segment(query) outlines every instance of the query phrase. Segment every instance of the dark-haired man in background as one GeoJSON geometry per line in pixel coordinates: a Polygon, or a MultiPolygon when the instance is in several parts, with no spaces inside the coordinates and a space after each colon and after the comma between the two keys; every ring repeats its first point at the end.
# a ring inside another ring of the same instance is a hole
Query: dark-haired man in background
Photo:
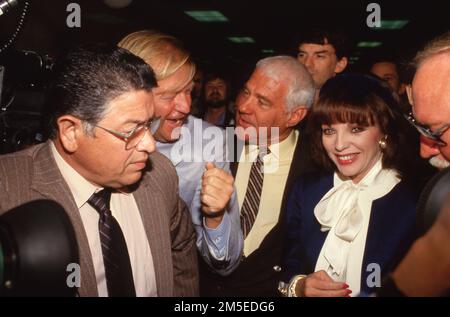
{"type": "Polygon", "coordinates": [[[224,128],[234,125],[234,108],[231,99],[231,89],[230,82],[225,75],[217,71],[211,71],[205,75],[204,84],[201,100],[201,110],[200,117],[204,120],[214,125],[224,128]]]}
{"type": "Polygon", "coordinates": [[[405,92],[406,86],[401,75],[400,65],[394,60],[386,57],[380,57],[373,60],[370,66],[370,73],[375,75],[384,80],[389,86],[392,92],[394,92],[398,97],[402,96],[405,92]]]}
{"type": "Polygon", "coordinates": [[[347,37],[342,33],[337,31],[333,32],[326,30],[317,29],[305,33],[296,40],[297,54],[297,58],[307,69],[314,81],[316,89],[316,101],[320,90],[323,85],[328,79],[345,70],[348,64],[349,48],[349,43],[347,37]]]}

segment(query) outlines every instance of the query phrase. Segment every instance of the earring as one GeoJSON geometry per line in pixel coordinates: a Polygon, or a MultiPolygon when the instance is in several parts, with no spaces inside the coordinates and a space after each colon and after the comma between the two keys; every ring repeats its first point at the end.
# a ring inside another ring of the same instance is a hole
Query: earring
{"type": "Polygon", "coordinates": [[[385,136],[380,140],[379,141],[379,146],[382,152],[383,151],[387,148],[387,135],[385,136]]]}

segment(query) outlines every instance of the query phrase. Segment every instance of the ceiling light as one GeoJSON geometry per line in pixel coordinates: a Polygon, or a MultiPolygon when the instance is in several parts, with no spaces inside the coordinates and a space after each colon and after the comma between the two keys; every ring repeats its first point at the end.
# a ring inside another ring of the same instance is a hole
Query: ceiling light
{"type": "Polygon", "coordinates": [[[226,17],[219,11],[214,10],[210,11],[206,11],[204,10],[202,11],[184,11],[185,13],[196,20],[200,22],[224,22],[228,21],[227,17],[226,17]]]}
{"type": "Polygon", "coordinates": [[[357,47],[362,48],[372,48],[377,47],[383,44],[381,43],[383,42],[371,41],[362,41],[357,44],[357,47]]]}
{"type": "Polygon", "coordinates": [[[401,29],[409,23],[409,20],[381,20],[381,27],[374,29],[387,30],[394,30],[401,29]]]}
{"type": "Polygon", "coordinates": [[[255,40],[251,37],[228,37],[229,40],[234,43],[240,43],[238,44],[245,43],[255,43],[255,40]]]}

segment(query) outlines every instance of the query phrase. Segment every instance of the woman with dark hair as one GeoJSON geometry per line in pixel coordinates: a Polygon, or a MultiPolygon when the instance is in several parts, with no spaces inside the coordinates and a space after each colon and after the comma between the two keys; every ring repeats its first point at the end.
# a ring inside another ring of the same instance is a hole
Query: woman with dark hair
{"type": "Polygon", "coordinates": [[[369,292],[380,285],[382,276],[394,268],[415,238],[415,215],[416,193],[402,177],[407,158],[402,157],[401,138],[402,116],[397,112],[398,106],[389,90],[376,79],[364,75],[346,74],[331,78],[322,88],[318,102],[311,111],[307,128],[312,137],[312,152],[315,159],[327,173],[303,176],[298,180],[291,193],[287,208],[288,241],[284,268],[284,282],[280,282],[280,291],[289,296],[344,296],[357,295],[360,291],[369,292]]]}

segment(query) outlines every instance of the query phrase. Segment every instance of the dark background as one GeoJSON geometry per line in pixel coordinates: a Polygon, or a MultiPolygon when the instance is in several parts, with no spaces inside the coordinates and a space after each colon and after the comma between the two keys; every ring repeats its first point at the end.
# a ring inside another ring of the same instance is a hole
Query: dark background
{"type": "MultiPolygon", "coordinates": [[[[101,0],[33,0],[23,32],[18,37],[15,48],[34,51],[44,55],[56,56],[66,49],[79,44],[91,42],[106,41],[116,42],[128,33],[141,29],[157,29],[179,37],[191,51],[198,62],[223,66],[229,70],[238,73],[253,67],[255,60],[268,55],[291,53],[295,45],[291,42],[294,35],[315,26],[325,26],[331,29],[337,28],[345,30],[354,44],[363,41],[379,41],[383,43],[379,49],[369,49],[355,48],[352,55],[352,67],[357,69],[362,68],[367,57],[381,50],[386,51],[404,59],[408,58],[429,39],[450,29],[450,1],[430,0],[406,1],[402,0],[378,1],[276,0],[133,0],[127,7],[120,9],[111,9],[101,0]],[[402,30],[377,30],[369,28],[366,24],[366,19],[369,14],[366,10],[367,6],[372,1],[381,5],[381,19],[401,19],[410,21],[402,30]],[[185,14],[184,10],[219,10],[228,18],[229,22],[201,23],[185,14]],[[68,28],[65,20],[69,14],[66,10],[67,5],[74,2],[81,6],[81,28],[68,28]],[[231,36],[248,36],[254,38],[255,43],[245,44],[235,44],[227,39],[231,36]]],[[[21,12],[20,6],[0,17],[0,43],[14,31],[21,12]]],[[[24,0],[18,0],[22,5],[24,0]]]]}

